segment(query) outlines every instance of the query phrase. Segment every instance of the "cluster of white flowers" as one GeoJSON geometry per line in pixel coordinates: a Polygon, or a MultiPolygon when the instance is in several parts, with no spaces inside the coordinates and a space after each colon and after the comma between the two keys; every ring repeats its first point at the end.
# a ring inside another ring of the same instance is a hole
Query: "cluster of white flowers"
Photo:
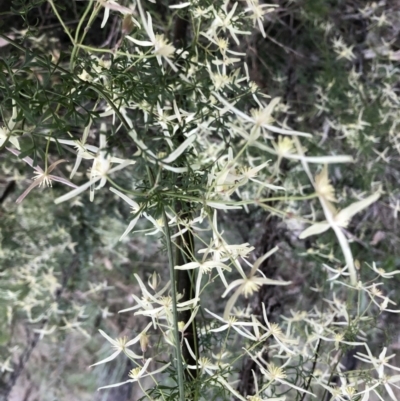
{"type": "MultiPolygon", "coordinates": [[[[392,400],[397,400],[392,389],[400,379],[400,375],[388,376],[383,369],[400,370],[387,362],[386,347],[376,359],[369,348],[362,327],[372,315],[384,312],[399,313],[379,281],[367,282],[357,268],[346,229],[354,216],[378,201],[382,193],[380,189],[357,196],[357,201],[341,207],[328,175],[328,165],[354,162],[352,156],[331,154],[319,156],[309,155],[303,143],[314,136],[291,128],[279,116],[289,108],[278,97],[268,100],[250,79],[244,53],[239,51],[240,35],[250,35],[244,23],[256,25],[265,38],[264,16],[274,12],[275,6],[247,0],[246,7],[228,1],[205,8],[197,1],[171,6],[171,10],[186,10],[193,25],[192,35],[196,50],[192,52],[173,45],[140,0],[136,0],[131,10],[112,0],[98,0],[91,5],[94,17],[104,7],[103,28],[107,23],[112,10],[131,20],[137,29],[124,35],[112,52],[115,58],[111,64],[96,55],[103,50],[90,48],[71,36],[74,52],[86,52],[95,66],[90,73],[85,69],[75,78],[100,94],[92,110],[98,117],[90,119],[78,139],[71,134],[41,133],[46,142],[44,169],[36,165],[30,157],[21,158],[37,173],[33,181],[17,200],[18,204],[35,188],[57,182],[73,187],[72,191],[55,199],[56,205],[74,199],[88,191],[90,201],[94,203],[96,190],[107,196],[111,193],[131,207],[133,215],[119,239],[128,243],[138,226],[146,225],[146,235],[159,236],[167,248],[171,269],[168,281],[162,287],[156,272],[149,279],[149,291],[139,275],[134,274],[142,294],[132,294],[135,305],[122,310],[149,320],[144,329],[131,340],[125,337],[114,339],[100,329],[100,333],[111,345],[115,352],[92,366],[109,362],[123,354],[137,364],[126,381],[100,387],[107,388],[135,382],[174,368],[178,376],[180,400],[184,399],[182,368],[203,375],[202,388],[212,383],[223,388],[232,396],[244,401],[296,399],[290,394],[306,394],[324,399],[327,391],[337,400],[367,400],[372,391],[380,397],[378,389],[384,387],[392,400]],[[272,322],[265,304],[260,302],[260,312],[249,304],[244,312],[238,307],[266,286],[292,286],[292,281],[266,276],[261,265],[279,250],[278,245],[259,257],[250,243],[230,243],[221,227],[221,217],[231,210],[259,206],[275,212],[270,202],[300,201],[311,198],[318,199],[324,221],[319,221],[313,209],[311,225],[300,232],[300,240],[332,229],[343,254],[313,250],[328,261],[322,267],[332,291],[330,296],[309,310],[282,317],[282,323],[272,322]],[[210,286],[222,288],[220,296],[224,303],[206,311],[213,324],[202,336],[227,334],[222,342],[193,349],[185,335],[198,317],[210,286]],[[235,389],[233,366],[237,360],[245,357],[253,360],[259,373],[253,372],[255,393],[246,397],[235,389]],[[347,375],[341,361],[345,348],[365,347],[367,354],[358,351],[356,358],[373,366],[368,379],[347,375]],[[311,194],[295,198],[295,190],[280,178],[284,158],[304,172],[311,194]],[[53,172],[65,159],[58,160],[47,167],[48,148],[56,144],[77,157],[69,179],[78,179],[76,184],[53,172]],[[137,74],[131,81],[144,91],[128,99],[116,76],[121,72],[137,74]],[[157,335],[164,346],[176,352],[172,358],[150,354],[149,337],[157,335]],[[177,293],[175,276],[182,271],[189,271],[192,282],[186,293],[177,293]],[[130,141],[123,156],[110,139],[117,136],[130,141]],[[168,82],[163,92],[149,86],[151,76],[168,82]],[[241,101],[245,96],[257,107],[242,110],[241,101]],[[186,348],[196,364],[181,359],[182,348],[186,348]],[[345,303],[346,296],[357,301],[355,313],[345,303]],[[181,253],[185,263],[175,264],[173,249],[181,253]],[[230,352],[230,341],[241,342],[236,352],[230,352]],[[189,204],[190,214],[176,206],[178,202],[189,204]],[[179,314],[189,310],[190,319],[178,321],[179,314]],[[334,376],[340,376],[341,386],[332,387],[334,376]],[[86,179],[81,164],[90,163],[86,179]],[[323,165],[317,174],[309,165],[323,165]],[[185,241],[189,233],[196,246],[185,241]],[[147,80],[145,90],[141,86],[141,80],[147,80]],[[295,373],[300,365],[301,375],[295,373]]],[[[51,268],[38,277],[35,266],[18,270],[18,279],[32,289],[21,301],[16,293],[0,294],[14,300],[14,305],[25,311],[31,323],[47,319],[53,314],[61,314],[56,303],[38,316],[32,315],[41,291],[55,292],[59,285],[51,268]]],[[[20,111],[13,102],[11,119],[0,131],[0,146],[10,141],[9,152],[18,157],[21,153],[16,120],[20,111]]],[[[357,121],[349,123],[326,121],[326,129],[336,128],[347,138],[355,138],[369,124],[363,120],[362,95],[356,104],[360,110],[357,121]]],[[[384,94],[393,126],[390,134],[394,145],[399,146],[397,130],[399,96],[388,86],[384,94]]],[[[338,61],[355,59],[353,46],[348,46],[340,36],[332,40],[338,61]]],[[[317,88],[318,115],[329,110],[329,92],[334,82],[317,88]]],[[[79,320],[84,314],[81,309],[74,317],[63,317],[62,331],[77,329],[88,337],[79,320]]],[[[386,272],[372,263],[371,271],[388,280],[400,272],[386,272]]],[[[362,93],[363,85],[355,72],[348,79],[362,93]]],[[[43,336],[55,329],[47,326],[36,332],[43,336]]],[[[1,364],[3,370],[10,370],[7,360],[1,364]]],[[[385,159],[385,149],[377,157],[385,159]]],[[[78,61],[72,56],[72,66],[78,61]]]]}

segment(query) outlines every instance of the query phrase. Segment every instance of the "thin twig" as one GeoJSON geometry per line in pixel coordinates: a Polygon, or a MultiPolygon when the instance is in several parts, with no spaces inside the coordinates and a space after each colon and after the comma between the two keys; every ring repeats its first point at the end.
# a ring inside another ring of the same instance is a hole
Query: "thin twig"
{"type": "MultiPolygon", "coordinates": [[[[313,373],[314,373],[316,367],[319,351],[321,343],[321,339],[319,339],[318,342],[317,348],[315,352],[314,360],[313,364],[312,369],[309,376],[308,381],[306,385],[305,390],[308,391],[311,383],[313,373]]],[[[306,397],[306,392],[304,392],[300,401],[304,401],[305,395],[306,397]]]]}

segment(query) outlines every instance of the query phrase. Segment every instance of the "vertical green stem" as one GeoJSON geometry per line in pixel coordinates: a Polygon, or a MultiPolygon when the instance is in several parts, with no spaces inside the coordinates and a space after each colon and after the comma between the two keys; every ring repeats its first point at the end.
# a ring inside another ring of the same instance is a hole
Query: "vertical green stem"
{"type": "Polygon", "coordinates": [[[74,48],[73,48],[70,59],[70,71],[73,71],[75,64],[77,58],[80,50],[80,45],[82,44],[90,26],[97,15],[101,7],[100,3],[97,3],[94,8],[85,29],[80,39],[79,38],[79,34],[84,21],[89,12],[92,5],[92,1],[90,1],[81,18],[78,24],[75,34],[74,48]]]}
{"type": "MultiPolygon", "coordinates": [[[[164,228],[164,234],[165,234],[169,265],[169,271],[171,282],[172,311],[173,315],[173,330],[176,354],[176,359],[178,379],[179,397],[179,401],[185,401],[184,376],[182,356],[180,348],[180,338],[178,324],[177,295],[176,282],[174,264],[174,258],[173,245],[171,239],[171,234],[169,229],[168,220],[162,200],[160,201],[162,212],[164,228]]],[[[147,164],[146,168],[150,184],[153,186],[155,185],[154,175],[149,166],[147,164]]]]}
{"type": "Polygon", "coordinates": [[[53,1],[54,0],[49,0],[49,2],[52,8],[54,13],[59,21],[65,32],[68,36],[71,41],[71,42],[74,46],[75,44],[74,40],[69,30],[65,24],[58,11],[53,1]]]}
{"type": "Polygon", "coordinates": [[[173,326],[174,338],[176,349],[176,357],[178,378],[179,396],[179,401],[185,401],[184,382],[184,377],[183,368],[182,357],[180,349],[180,344],[178,324],[177,297],[175,274],[174,266],[173,249],[168,223],[168,219],[164,207],[162,207],[163,220],[168,254],[169,264],[169,270],[171,281],[172,308],[173,316],[173,326]]]}
{"type": "MultiPolygon", "coordinates": [[[[199,355],[196,322],[194,318],[191,323],[181,335],[182,357],[186,365],[198,365],[198,359],[199,355]],[[189,350],[189,349],[193,350],[194,358],[189,350]]],[[[194,253],[194,239],[192,231],[188,230],[176,238],[174,243],[176,252],[175,261],[175,265],[182,265],[195,260],[194,253]]],[[[196,277],[195,272],[186,270],[177,270],[175,273],[177,290],[181,297],[181,302],[189,301],[194,298],[196,277]]],[[[186,368],[184,372],[186,384],[190,384],[190,392],[186,389],[186,401],[193,401],[198,400],[198,396],[199,386],[195,383],[199,373],[198,369],[194,370],[186,368]]],[[[179,200],[175,202],[175,213],[183,220],[187,219],[191,221],[192,217],[190,211],[190,203],[179,200]]],[[[178,318],[179,322],[187,323],[191,317],[193,310],[187,309],[178,313],[178,318]]],[[[177,231],[179,232],[184,226],[177,223],[177,231]]],[[[177,181],[179,186],[181,181],[180,177],[177,181]]]]}

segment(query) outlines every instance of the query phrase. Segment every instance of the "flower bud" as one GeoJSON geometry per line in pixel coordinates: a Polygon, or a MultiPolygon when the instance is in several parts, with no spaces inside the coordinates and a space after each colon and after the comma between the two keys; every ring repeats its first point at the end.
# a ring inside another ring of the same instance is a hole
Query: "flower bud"
{"type": "Polygon", "coordinates": [[[127,35],[131,33],[135,25],[133,21],[132,17],[130,14],[126,14],[124,17],[122,24],[122,35],[127,35]]]}
{"type": "Polygon", "coordinates": [[[160,275],[155,272],[153,272],[153,274],[149,277],[148,282],[149,287],[153,289],[155,291],[159,285],[161,280],[161,279],[160,275]]]}
{"type": "Polygon", "coordinates": [[[142,333],[140,336],[140,340],[139,341],[142,352],[145,353],[149,345],[149,337],[146,333],[142,333]]]}

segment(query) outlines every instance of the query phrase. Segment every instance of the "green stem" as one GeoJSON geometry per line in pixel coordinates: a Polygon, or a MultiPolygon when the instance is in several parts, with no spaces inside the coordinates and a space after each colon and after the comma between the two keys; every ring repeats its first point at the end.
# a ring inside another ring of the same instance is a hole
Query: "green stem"
{"type": "MultiPolygon", "coordinates": [[[[331,371],[331,373],[327,383],[328,383],[329,386],[330,381],[331,382],[334,375],[336,371],[336,369],[340,362],[342,355],[342,350],[339,350],[339,353],[337,357],[337,361],[333,367],[331,371]]],[[[328,391],[326,388],[323,394],[322,400],[324,400],[326,399],[327,391],[328,391]]]]}
{"type": "Polygon", "coordinates": [[[69,30],[62,19],[57,9],[52,0],[49,0],[49,2],[52,8],[54,13],[59,21],[65,32],[68,36],[71,41],[72,44],[75,45],[75,42],[69,30]]]}
{"type": "MultiPolygon", "coordinates": [[[[171,239],[171,235],[168,223],[168,217],[165,211],[164,203],[160,202],[162,212],[165,236],[168,255],[168,261],[171,284],[172,309],[173,317],[173,330],[175,346],[179,394],[179,401],[185,401],[184,380],[183,363],[180,348],[180,338],[178,324],[177,296],[173,250],[173,245],[171,239]]],[[[150,184],[153,186],[155,181],[153,173],[147,164],[146,168],[150,184]]]]}
{"type": "Polygon", "coordinates": [[[168,254],[169,264],[169,270],[171,281],[172,308],[173,316],[173,325],[174,339],[176,347],[176,352],[177,370],[178,376],[179,398],[180,401],[185,401],[184,382],[183,378],[184,376],[182,358],[180,350],[179,332],[178,325],[177,297],[175,278],[174,262],[173,255],[173,247],[171,239],[170,232],[168,224],[168,218],[165,211],[165,209],[162,205],[162,212],[165,231],[166,242],[168,254]]]}
{"type": "Polygon", "coordinates": [[[71,72],[73,71],[75,64],[75,60],[78,56],[79,50],[79,46],[83,41],[86,33],[83,34],[80,41],[79,40],[79,34],[83,23],[92,5],[92,1],[90,1],[90,2],[86,8],[79,22],[75,33],[75,37],[74,46],[71,54],[70,61],[70,68],[71,72]]]}

